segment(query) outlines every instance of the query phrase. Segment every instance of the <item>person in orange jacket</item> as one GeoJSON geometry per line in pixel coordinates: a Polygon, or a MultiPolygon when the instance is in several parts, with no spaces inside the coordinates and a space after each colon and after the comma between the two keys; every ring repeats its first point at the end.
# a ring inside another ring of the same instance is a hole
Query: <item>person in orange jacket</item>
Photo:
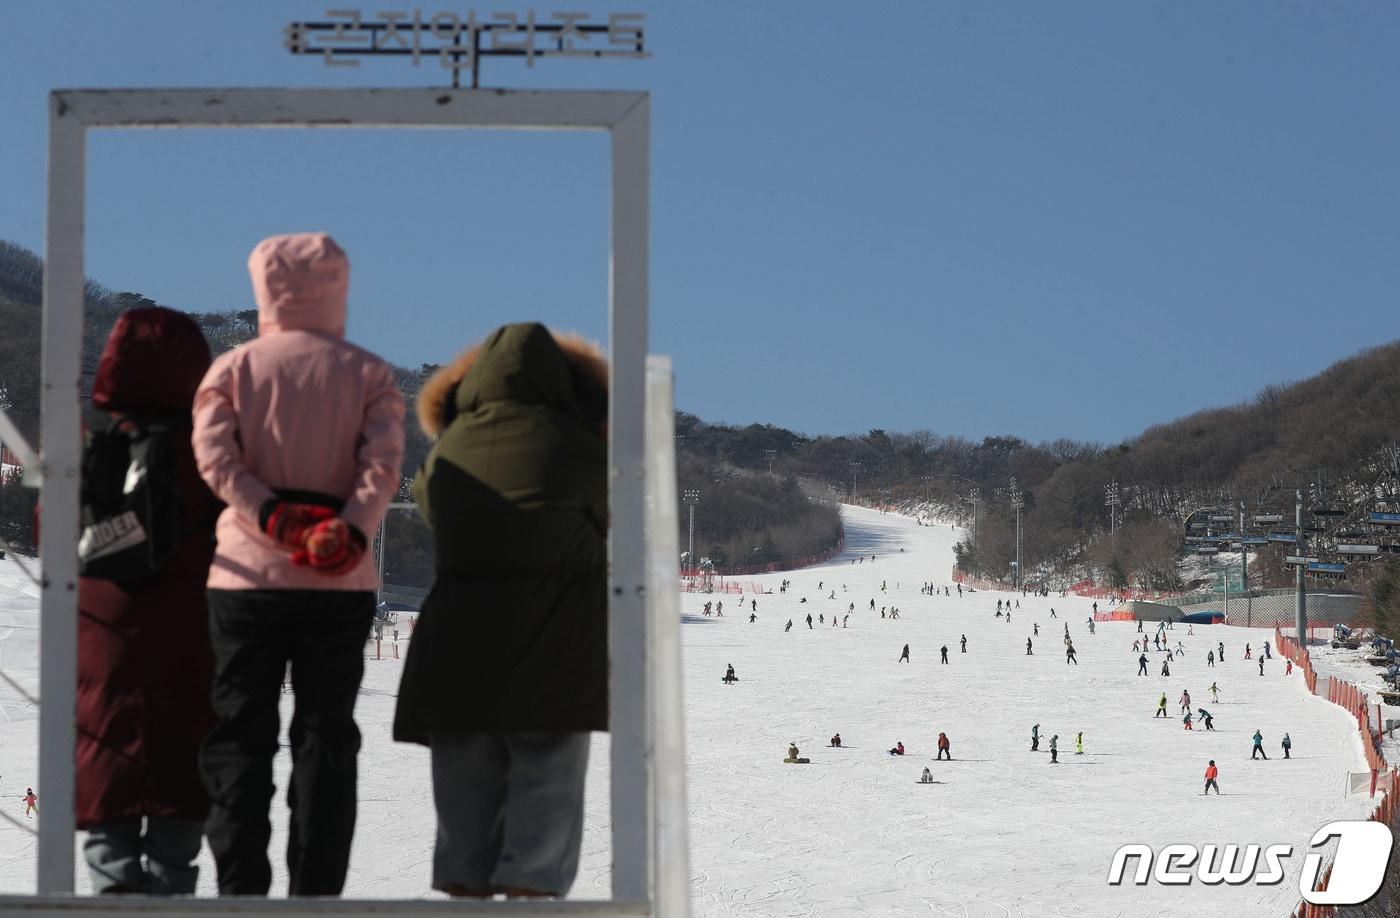
{"type": "Polygon", "coordinates": [[[945,732],[940,732],[938,736],[937,743],[938,753],[936,758],[940,760],[946,756],[948,760],[951,760],[950,747],[950,742],[945,732]]]}
{"type": "Polygon", "coordinates": [[[1205,780],[1205,788],[1204,793],[1208,794],[1210,789],[1214,787],[1218,796],[1220,792],[1217,782],[1218,770],[1214,760],[1210,760],[1204,774],[1205,780]]]}

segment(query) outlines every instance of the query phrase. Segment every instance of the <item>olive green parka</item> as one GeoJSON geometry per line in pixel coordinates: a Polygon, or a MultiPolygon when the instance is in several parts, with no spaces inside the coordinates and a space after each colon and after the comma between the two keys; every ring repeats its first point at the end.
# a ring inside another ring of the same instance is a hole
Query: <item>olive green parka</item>
{"type": "Polygon", "coordinates": [[[431,745],[431,735],[476,732],[562,732],[607,730],[608,698],[606,559],[607,499],[607,363],[594,347],[576,338],[555,335],[537,322],[504,326],[431,378],[420,396],[419,415],[425,431],[438,439],[412,485],[416,503],[433,531],[437,577],[414,629],[401,683],[393,730],[395,740],[431,745]]]}

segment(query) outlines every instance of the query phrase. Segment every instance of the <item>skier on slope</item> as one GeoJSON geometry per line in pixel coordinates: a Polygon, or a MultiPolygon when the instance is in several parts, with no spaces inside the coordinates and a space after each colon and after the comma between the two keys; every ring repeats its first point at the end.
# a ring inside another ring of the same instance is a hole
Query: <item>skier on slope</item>
{"type": "Polygon", "coordinates": [[[1083,731],[1078,731],[1076,738],[1076,755],[1084,755],[1083,746],[1083,731]]]}
{"type": "Polygon", "coordinates": [[[1199,717],[1205,726],[1206,731],[1214,731],[1213,722],[1213,716],[1206,710],[1200,707],[1197,712],[1199,717]]]}
{"type": "Polygon", "coordinates": [[[809,630],[811,630],[813,626],[813,621],[810,612],[806,617],[806,622],[809,626],[809,630]]]}
{"type": "Polygon", "coordinates": [[[1168,716],[1166,711],[1167,699],[1166,693],[1164,691],[1160,696],[1157,711],[1153,718],[1160,717],[1166,718],[1168,716]]]}
{"type": "Polygon", "coordinates": [[[1073,644],[1070,641],[1066,646],[1066,664],[1068,665],[1072,663],[1077,666],[1076,652],[1073,644]]]}
{"type": "Polygon", "coordinates": [[[1031,638],[1027,638],[1026,645],[1026,655],[1033,655],[1032,646],[1032,642],[1031,638]]]}
{"type": "Polygon", "coordinates": [[[1169,665],[1170,659],[1163,661],[1161,672],[1161,676],[1170,676],[1169,665]]]}
{"type": "Polygon", "coordinates": [[[965,634],[962,634],[960,639],[961,649],[961,653],[966,653],[966,648],[967,640],[965,634]]]}
{"type": "Polygon", "coordinates": [[[1193,731],[1192,713],[1189,710],[1184,713],[1183,720],[1184,730],[1193,731]]]}
{"type": "Polygon", "coordinates": [[[1144,676],[1148,675],[1147,670],[1148,658],[1142,653],[1139,658],[1139,662],[1140,666],[1138,674],[1144,676]]]}
{"type": "Polygon", "coordinates": [[[1039,731],[1040,727],[1039,722],[1033,725],[1031,732],[1031,751],[1038,751],[1039,745],[1039,731]]]}
{"type": "Polygon", "coordinates": [[[1207,659],[1207,663],[1208,667],[1215,667],[1215,654],[1214,650],[1210,650],[1212,651],[1208,651],[1207,659]]]}
{"type": "Polygon", "coordinates": [[[1218,770],[1214,760],[1210,760],[1204,775],[1205,779],[1205,785],[1204,794],[1208,794],[1211,788],[1214,787],[1218,796],[1221,793],[1217,783],[1218,770]]]}
{"type": "Polygon", "coordinates": [[[1266,761],[1268,758],[1262,747],[1263,738],[1260,731],[1256,730],[1253,739],[1253,748],[1251,756],[1252,760],[1261,755],[1266,761]]]}
{"type": "Polygon", "coordinates": [[[1287,759],[1291,758],[1290,752],[1292,744],[1290,736],[1286,732],[1281,743],[1284,754],[1284,758],[1287,759]]]}
{"type": "Polygon", "coordinates": [[[1049,748],[1051,755],[1051,763],[1058,763],[1058,734],[1053,734],[1049,742],[1049,748]]]}
{"type": "Polygon", "coordinates": [[[786,624],[784,631],[786,632],[790,631],[793,625],[793,620],[789,619],[786,624]]]}
{"type": "Polygon", "coordinates": [[[948,649],[946,645],[943,645],[940,650],[941,656],[941,664],[948,664],[948,649]]]}
{"type": "Polygon", "coordinates": [[[1219,690],[1216,682],[1212,682],[1208,689],[1212,695],[1212,701],[1218,703],[1218,696],[1219,690]]]}
{"type": "Polygon", "coordinates": [[[900,658],[897,662],[910,662],[910,649],[908,644],[906,643],[903,648],[900,658]]]}
{"type": "Polygon", "coordinates": [[[1188,690],[1183,690],[1182,694],[1179,700],[1179,704],[1183,712],[1187,712],[1191,707],[1191,698],[1188,690]]]}

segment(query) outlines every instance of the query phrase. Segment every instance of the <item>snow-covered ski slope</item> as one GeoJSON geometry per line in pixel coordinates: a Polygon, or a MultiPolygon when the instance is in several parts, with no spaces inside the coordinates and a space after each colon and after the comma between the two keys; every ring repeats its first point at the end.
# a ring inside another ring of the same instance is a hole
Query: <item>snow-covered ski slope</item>
{"type": "MultiPolygon", "coordinates": [[[[1151,677],[1138,677],[1132,623],[1103,623],[1088,635],[1089,600],[1023,598],[1010,623],[994,616],[996,600],[1011,594],[921,595],[923,581],[948,585],[956,529],[846,506],[847,556],[801,571],[743,579],[771,587],[772,594],[734,594],[683,594],[692,884],[698,915],[1216,916],[1284,918],[1298,902],[1296,879],[1308,839],[1324,822],[1369,814],[1370,800],[1344,796],[1345,772],[1364,768],[1354,726],[1340,708],[1308,695],[1299,676],[1285,678],[1281,659],[1266,663],[1264,678],[1242,657],[1246,640],[1258,650],[1273,632],[1212,625],[1168,632],[1187,649],[1167,679],[1158,675],[1164,654],[1149,651],[1151,677]],[[1128,843],[1294,844],[1288,879],[1276,886],[1107,886],[1112,852],[1128,843]],[[1217,732],[1183,732],[1176,701],[1184,688],[1215,716],[1217,732]],[[1219,765],[1222,796],[1201,797],[1202,773],[1212,757],[1219,765]],[[933,761],[938,731],[951,736],[953,762],[933,761]],[[1270,761],[1250,762],[1251,734],[1262,730],[1270,761]],[[1080,665],[1066,665],[1062,638],[1068,622],[1080,665]],[[795,767],[781,762],[791,741],[813,764],[795,767]],[[1208,670],[1204,654],[1221,640],[1227,661],[1208,670]],[[1282,761],[1278,743],[1286,729],[1294,741],[1294,759],[1282,761]],[[725,602],[723,618],[701,617],[705,600],[725,602]],[[1029,727],[1041,723],[1041,752],[1029,752],[1029,727]],[[1048,739],[1058,733],[1061,764],[1049,764],[1048,739]],[[1151,717],[1164,690],[1171,718],[1151,717]],[[741,678],[734,686],[719,681],[729,662],[741,678]],[[1025,656],[1025,640],[1039,623],[1034,656],[1025,656]],[[899,607],[901,619],[880,619],[881,605],[899,607]],[[899,739],[909,752],[901,759],[885,753],[899,739]],[[830,626],[854,602],[848,628],[830,626]],[[926,764],[939,784],[915,783],[926,764]],[[1073,753],[1077,731],[1084,731],[1085,755],[1073,753]],[[1206,689],[1214,679],[1223,691],[1217,704],[1206,689]],[[845,740],[841,750],[825,745],[835,731],[845,740]],[[758,599],[757,620],[748,622],[749,600],[758,599]],[[908,642],[912,663],[895,662],[908,642]],[[794,582],[786,596],[777,592],[784,577],[794,582]],[[946,643],[950,663],[937,662],[946,643]]],[[[426,751],[389,741],[399,663],[369,660],[357,712],[363,734],[359,818],[347,895],[372,898],[427,897],[434,825],[426,751]]],[[[35,710],[0,682],[0,829],[0,891],[33,890],[34,840],[18,799],[36,776],[35,710]]],[[[9,562],[0,562],[0,647],[5,673],[31,692],[37,685],[37,601],[9,562]]],[[[607,740],[594,741],[583,859],[574,896],[605,899],[608,888],[607,740]]],[[[279,796],[274,811],[274,893],[285,893],[285,809],[279,796]]],[[[212,894],[212,864],[205,855],[200,894],[212,894]]],[[[286,788],[286,751],[278,757],[277,784],[286,788]]]]}

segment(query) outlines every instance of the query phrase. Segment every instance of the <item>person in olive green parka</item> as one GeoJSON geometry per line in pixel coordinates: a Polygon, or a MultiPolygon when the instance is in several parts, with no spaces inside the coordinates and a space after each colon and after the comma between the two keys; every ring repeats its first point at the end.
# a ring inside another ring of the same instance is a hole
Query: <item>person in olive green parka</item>
{"type": "Polygon", "coordinates": [[[608,729],[607,558],[607,363],[595,347],[575,338],[554,334],[538,323],[503,326],[430,379],[420,395],[418,410],[423,429],[437,440],[413,484],[414,499],[433,531],[437,576],[417,622],[401,680],[393,731],[395,740],[430,745],[439,825],[432,886],[455,895],[565,895],[576,871],[589,732],[608,729]]]}

